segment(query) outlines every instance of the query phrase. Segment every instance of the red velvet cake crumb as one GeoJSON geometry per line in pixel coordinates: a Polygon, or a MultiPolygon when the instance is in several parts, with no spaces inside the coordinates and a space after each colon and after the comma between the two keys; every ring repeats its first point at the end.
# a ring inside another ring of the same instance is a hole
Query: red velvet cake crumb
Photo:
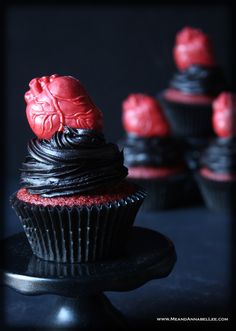
{"type": "Polygon", "coordinates": [[[36,194],[32,194],[28,192],[25,188],[20,189],[17,193],[17,198],[22,201],[32,204],[47,206],[49,205],[54,206],[67,206],[71,207],[75,205],[78,206],[82,206],[86,205],[87,206],[104,204],[110,202],[119,200],[133,194],[136,190],[136,187],[132,183],[124,182],[113,188],[105,188],[97,191],[92,194],[75,195],[69,197],[63,196],[60,197],[46,198],[36,194]]]}
{"type": "Polygon", "coordinates": [[[210,170],[211,169],[206,168],[202,168],[201,170],[200,168],[200,174],[204,177],[214,180],[219,181],[229,181],[236,180],[236,174],[235,174],[217,173],[210,170]]]}
{"type": "Polygon", "coordinates": [[[184,93],[175,89],[167,89],[164,94],[164,97],[168,100],[174,102],[190,104],[204,104],[208,105],[212,103],[215,98],[211,96],[205,95],[192,95],[184,93]]]}
{"type": "Polygon", "coordinates": [[[143,179],[160,179],[169,176],[175,175],[184,171],[184,167],[185,166],[181,165],[180,166],[172,168],[162,167],[164,168],[146,167],[130,167],[129,170],[128,178],[143,179]]]}

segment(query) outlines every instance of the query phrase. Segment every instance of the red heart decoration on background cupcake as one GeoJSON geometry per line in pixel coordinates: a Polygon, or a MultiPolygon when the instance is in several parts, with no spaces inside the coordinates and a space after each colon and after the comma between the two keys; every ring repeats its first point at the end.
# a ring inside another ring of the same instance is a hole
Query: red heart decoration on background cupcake
{"type": "Polygon", "coordinates": [[[220,137],[224,137],[223,138],[236,136],[236,94],[228,92],[222,92],[213,103],[213,125],[215,133],[220,137]]]}
{"type": "Polygon", "coordinates": [[[123,112],[122,119],[125,130],[129,133],[134,134],[138,136],[144,137],[161,136],[168,136],[170,133],[170,128],[168,123],[163,113],[161,107],[156,99],[147,95],[138,93],[140,94],[130,94],[127,99],[123,103],[123,112]]]}
{"type": "Polygon", "coordinates": [[[80,129],[92,129],[101,131],[103,127],[103,120],[101,111],[96,107],[79,81],[73,77],[69,76],[60,76],[55,74],[50,76],[44,76],[40,78],[34,78],[29,84],[30,90],[25,93],[25,100],[27,104],[26,112],[28,121],[31,128],[39,139],[50,139],[55,132],[64,130],[64,126],[80,129]]]}
{"type": "Polygon", "coordinates": [[[193,65],[214,66],[216,62],[215,63],[215,58],[212,45],[210,38],[199,29],[188,27],[183,28],[176,36],[176,42],[173,51],[174,58],[176,65],[179,70],[186,70],[189,66],[193,65]]]}

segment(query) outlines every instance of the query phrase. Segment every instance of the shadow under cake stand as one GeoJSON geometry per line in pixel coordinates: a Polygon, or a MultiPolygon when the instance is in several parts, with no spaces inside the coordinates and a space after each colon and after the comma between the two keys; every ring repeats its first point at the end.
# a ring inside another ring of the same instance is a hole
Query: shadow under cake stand
{"type": "Polygon", "coordinates": [[[129,326],[119,311],[114,307],[103,293],[105,291],[128,291],[139,287],[151,280],[168,276],[176,262],[176,255],[173,243],[165,236],[155,231],[134,226],[129,238],[125,256],[121,258],[102,262],[78,264],[68,264],[48,262],[37,258],[33,254],[24,233],[20,233],[3,240],[0,247],[4,249],[4,258],[1,256],[0,265],[2,283],[25,295],[32,295],[51,294],[58,295],[57,303],[48,316],[44,316],[48,327],[58,327],[84,329],[100,329],[113,328],[123,329],[129,326]]]}

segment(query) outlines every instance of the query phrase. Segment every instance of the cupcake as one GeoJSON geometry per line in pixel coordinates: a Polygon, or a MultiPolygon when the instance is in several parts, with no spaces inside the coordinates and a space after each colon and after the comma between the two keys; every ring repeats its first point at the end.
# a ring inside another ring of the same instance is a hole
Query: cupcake
{"type": "Polygon", "coordinates": [[[117,145],[106,142],[103,133],[103,118],[101,112],[92,101],[79,81],[71,76],[52,75],[34,79],[29,83],[30,90],[24,95],[27,104],[26,113],[29,124],[36,137],[29,141],[27,155],[21,167],[21,177],[19,190],[11,196],[10,201],[22,224],[28,240],[34,254],[41,259],[56,262],[71,263],[92,262],[117,257],[124,253],[126,242],[139,208],[145,196],[143,190],[125,179],[128,173],[127,169],[123,164],[123,153],[119,150],[117,145]]]}
{"type": "Polygon", "coordinates": [[[209,145],[204,151],[200,159],[200,168],[197,177],[202,194],[207,206],[211,209],[217,211],[225,211],[230,212],[235,211],[236,207],[235,203],[236,189],[236,94],[226,92],[228,93],[221,93],[217,99],[213,102],[213,125],[217,138],[213,139],[209,145]]]}
{"type": "Polygon", "coordinates": [[[190,27],[186,27],[177,34],[175,45],[173,51],[174,60],[178,71],[171,80],[168,88],[159,96],[160,100],[163,104],[165,113],[170,124],[173,134],[180,137],[198,137],[202,138],[212,136],[213,132],[211,120],[212,116],[212,103],[219,93],[227,89],[227,86],[221,68],[217,65],[213,49],[212,43],[209,37],[200,30],[190,27]]]}
{"type": "Polygon", "coordinates": [[[174,138],[170,136],[170,127],[163,114],[160,106],[156,99],[150,96],[143,94],[130,94],[123,103],[122,120],[126,135],[120,144],[124,149],[125,164],[129,170],[128,178],[147,190],[148,196],[145,201],[142,208],[144,210],[154,210],[172,208],[179,206],[183,204],[184,196],[184,189],[187,177],[185,165],[179,144],[174,138]]]}

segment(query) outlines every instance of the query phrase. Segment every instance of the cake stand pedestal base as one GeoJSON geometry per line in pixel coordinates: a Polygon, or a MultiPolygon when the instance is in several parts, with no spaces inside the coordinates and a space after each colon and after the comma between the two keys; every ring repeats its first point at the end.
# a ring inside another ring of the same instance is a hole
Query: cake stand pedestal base
{"type": "Polygon", "coordinates": [[[127,329],[128,325],[121,313],[113,306],[103,293],[105,291],[128,291],[139,287],[151,280],[168,276],[176,262],[176,255],[173,243],[165,236],[155,231],[139,227],[134,227],[130,235],[126,249],[126,254],[121,258],[94,263],[74,264],[55,263],[41,260],[33,255],[24,232],[17,234],[2,241],[0,247],[4,252],[0,260],[0,270],[2,283],[25,295],[55,294],[59,296],[54,308],[48,315],[43,317],[48,327],[56,327],[73,328],[81,330],[117,329],[127,329]]]}
{"type": "Polygon", "coordinates": [[[128,329],[128,325],[125,320],[123,316],[111,303],[103,293],[99,295],[89,296],[85,296],[78,298],[70,298],[60,297],[57,301],[53,312],[51,312],[47,322],[47,324],[53,327],[63,327],[68,328],[68,327],[80,329],[96,330],[105,329],[112,329],[114,326],[118,329],[122,330],[128,329]]]}

